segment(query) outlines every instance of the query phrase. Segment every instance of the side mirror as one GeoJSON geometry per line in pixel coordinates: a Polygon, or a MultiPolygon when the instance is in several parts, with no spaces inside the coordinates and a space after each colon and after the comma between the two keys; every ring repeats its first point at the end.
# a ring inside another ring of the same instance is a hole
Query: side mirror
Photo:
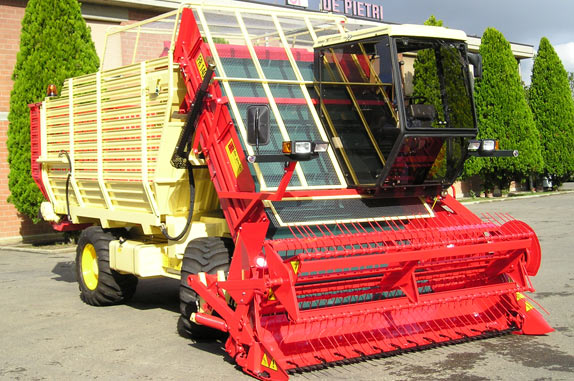
{"type": "Polygon", "coordinates": [[[258,147],[269,144],[270,136],[270,111],[268,105],[250,105],[247,109],[247,140],[249,145],[258,147]]]}
{"type": "Polygon", "coordinates": [[[468,53],[468,59],[469,63],[473,65],[473,74],[475,78],[482,78],[482,56],[478,53],[468,53]]]}

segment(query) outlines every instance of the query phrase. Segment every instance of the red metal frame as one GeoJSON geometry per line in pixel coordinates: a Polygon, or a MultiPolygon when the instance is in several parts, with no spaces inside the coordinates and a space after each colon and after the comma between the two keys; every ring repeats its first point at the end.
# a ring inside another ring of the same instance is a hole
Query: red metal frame
{"type": "MultiPolygon", "coordinates": [[[[534,291],[528,276],[536,274],[540,265],[540,247],[535,234],[529,226],[506,215],[487,215],[480,219],[451,197],[437,197],[433,206],[434,217],[405,220],[377,221],[289,227],[291,238],[267,239],[269,222],[262,200],[280,201],[286,197],[340,196],[360,194],[357,189],[340,189],[291,191],[286,190],[297,163],[293,162],[287,166],[277,191],[257,192],[243,150],[237,150],[240,167],[225,149],[227,145],[242,147],[218,83],[214,81],[208,90],[210,95],[198,122],[192,144],[195,153],[203,152],[235,243],[235,248],[227,279],[223,281],[206,273],[204,284],[197,274],[189,275],[188,282],[217,316],[204,313],[194,314],[194,321],[230,333],[225,349],[246,372],[260,379],[285,380],[292,369],[311,369],[315,366],[383,355],[508,332],[542,334],[552,331],[541,316],[521,294],[526,291],[534,291]],[[234,300],[234,307],[228,305],[226,294],[234,300]]],[[[188,89],[187,99],[181,108],[187,110],[202,79],[196,63],[200,54],[205,58],[211,55],[198,30],[192,11],[184,9],[174,57],[179,64],[188,89]]],[[[238,47],[217,46],[235,58],[244,59],[238,47]]],[[[258,54],[275,60],[264,48],[257,48],[258,54]]]]}
{"type": "Polygon", "coordinates": [[[31,150],[31,174],[34,181],[46,199],[49,199],[41,177],[41,164],[37,162],[37,160],[41,153],[41,110],[42,102],[30,104],[28,106],[30,110],[30,128],[31,150]]]}

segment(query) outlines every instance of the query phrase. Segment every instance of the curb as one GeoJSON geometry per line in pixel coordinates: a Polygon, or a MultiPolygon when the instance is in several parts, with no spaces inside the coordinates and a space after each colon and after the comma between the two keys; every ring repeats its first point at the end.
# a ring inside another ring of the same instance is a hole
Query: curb
{"type": "Polygon", "coordinates": [[[493,198],[487,198],[475,200],[462,200],[458,202],[468,205],[475,204],[494,202],[498,202],[512,200],[517,200],[533,198],[546,197],[567,194],[574,193],[574,190],[569,190],[565,191],[561,191],[544,193],[524,196],[499,197],[493,198]]]}
{"type": "Polygon", "coordinates": [[[25,247],[18,246],[0,245],[0,251],[7,251],[26,252],[42,254],[49,254],[68,253],[72,253],[76,251],[75,247],[56,248],[50,249],[41,248],[25,247]]]}

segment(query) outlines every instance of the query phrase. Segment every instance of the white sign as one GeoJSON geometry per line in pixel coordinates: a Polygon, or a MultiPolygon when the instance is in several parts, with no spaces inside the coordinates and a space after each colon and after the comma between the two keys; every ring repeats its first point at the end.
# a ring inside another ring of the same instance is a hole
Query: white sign
{"type": "Polygon", "coordinates": [[[347,15],[363,17],[379,20],[383,20],[383,6],[381,5],[365,2],[353,0],[321,0],[321,10],[325,12],[341,13],[347,15]]]}
{"type": "Polygon", "coordinates": [[[286,4],[289,5],[301,7],[308,8],[308,0],[286,0],[286,4]]]}

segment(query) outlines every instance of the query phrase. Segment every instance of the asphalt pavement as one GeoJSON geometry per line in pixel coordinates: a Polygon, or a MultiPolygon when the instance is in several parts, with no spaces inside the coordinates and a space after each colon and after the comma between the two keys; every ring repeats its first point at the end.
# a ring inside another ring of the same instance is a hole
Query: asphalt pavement
{"type": "MultiPolygon", "coordinates": [[[[127,379],[174,380],[250,380],[226,356],[221,343],[196,343],[179,337],[176,331],[178,315],[178,282],[167,279],[142,280],[134,299],[126,305],[98,308],[81,303],[74,273],[74,253],[67,248],[34,251],[2,249],[0,255],[0,379],[31,380],[127,379]]],[[[543,255],[541,271],[532,280],[537,292],[531,296],[551,314],[545,316],[556,331],[545,336],[532,337],[510,335],[412,353],[292,376],[291,380],[418,380],[422,379],[451,380],[574,380],[574,193],[542,197],[509,199],[502,202],[480,203],[467,206],[476,213],[505,212],[530,224],[538,234],[542,247],[543,255]]]]}

